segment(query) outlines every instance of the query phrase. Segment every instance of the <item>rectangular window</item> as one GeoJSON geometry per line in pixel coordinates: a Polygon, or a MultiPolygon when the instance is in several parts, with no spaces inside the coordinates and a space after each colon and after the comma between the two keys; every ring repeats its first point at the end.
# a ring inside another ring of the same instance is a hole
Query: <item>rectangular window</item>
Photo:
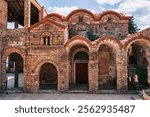
{"type": "Polygon", "coordinates": [[[46,45],[46,42],[47,38],[45,36],[43,39],[43,44],[46,45]]]}
{"type": "Polygon", "coordinates": [[[50,45],[50,37],[48,37],[47,40],[47,45],[50,45]]]}

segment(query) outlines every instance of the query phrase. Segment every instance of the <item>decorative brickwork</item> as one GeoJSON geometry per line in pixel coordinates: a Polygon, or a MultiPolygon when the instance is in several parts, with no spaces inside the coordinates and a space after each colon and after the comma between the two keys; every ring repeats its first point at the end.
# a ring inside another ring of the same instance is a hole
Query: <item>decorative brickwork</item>
{"type": "MultiPolygon", "coordinates": [[[[75,10],[70,13],[67,17],[54,13],[47,15],[43,18],[40,17],[40,21],[30,26],[30,18],[32,13],[30,13],[30,0],[26,0],[24,7],[24,29],[10,29],[6,30],[7,18],[7,2],[1,0],[0,6],[0,16],[2,19],[0,22],[0,91],[6,91],[6,60],[9,55],[13,53],[17,53],[23,58],[24,74],[24,84],[23,86],[24,92],[36,93],[43,89],[49,88],[47,90],[54,89],[60,92],[65,92],[69,90],[72,85],[76,85],[76,83],[82,83],[88,85],[87,91],[95,93],[99,90],[108,89],[112,89],[112,88],[120,93],[123,92],[127,92],[130,84],[129,77],[133,77],[136,73],[135,70],[137,65],[141,70],[144,66],[147,71],[147,82],[150,86],[150,29],[147,29],[138,33],[132,35],[128,35],[128,20],[132,17],[125,16],[119,13],[113,11],[109,11],[103,12],[99,14],[94,14],[88,10],[82,9],[75,10]],[[90,41],[87,37],[87,33],[88,29],[92,29],[96,40],[90,41]],[[75,34],[72,38],[69,39],[69,30],[73,30],[75,34]],[[87,77],[85,82],[82,77],[87,77]],[[79,57],[81,59],[76,59],[79,57]],[[52,86],[55,85],[55,88],[52,86]]],[[[40,14],[40,16],[45,16],[44,14],[40,14]]]]}

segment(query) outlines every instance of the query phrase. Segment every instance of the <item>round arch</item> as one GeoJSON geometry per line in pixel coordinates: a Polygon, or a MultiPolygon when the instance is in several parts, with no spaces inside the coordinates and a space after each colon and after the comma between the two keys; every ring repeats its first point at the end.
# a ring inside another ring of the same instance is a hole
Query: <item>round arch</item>
{"type": "Polygon", "coordinates": [[[141,35],[133,37],[127,39],[127,40],[124,45],[124,47],[127,51],[128,49],[133,43],[138,42],[143,42],[149,45],[150,47],[149,41],[150,43],[150,38],[148,37],[142,36],[144,35],[141,35]]]}
{"type": "Polygon", "coordinates": [[[121,44],[120,40],[112,36],[105,36],[101,38],[100,38],[93,42],[93,44],[95,44],[97,48],[98,56],[98,65],[99,69],[98,76],[98,80],[99,88],[102,89],[116,89],[117,87],[117,59],[118,55],[120,52],[122,48],[122,44],[121,44]]]}
{"type": "Polygon", "coordinates": [[[65,45],[66,50],[68,53],[69,55],[71,48],[72,48],[77,45],[82,45],[88,48],[89,51],[92,45],[91,41],[84,37],[78,36],[76,36],[72,38],[67,41],[65,45]]]}
{"type": "Polygon", "coordinates": [[[33,71],[34,72],[36,76],[39,76],[36,78],[38,78],[37,82],[38,80],[38,90],[40,87],[40,72],[43,65],[48,63],[49,64],[53,65],[56,69],[57,73],[57,90],[59,85],[60,80],[59,82],[60,78],[59,80],[60,76],[60,69],[56,63],[54,61],[50,60],[43,60],[41,61],[35,65],[35,67],[33,71]],[[36,71],[34,71],[34,70],[35,70],[36,71]]]}
{"type": "MultiPolygon", "coordinates": [[[[9,80],[5,78],[7,78],[6,75],[6,63],[7,57],[11,56],[10,55],[15,53],[19,55],[23,60],[23,70],[25,74],[25,61],[26,55],[25,50],[18,47],[8,47],[4,49],[2,53],[2,77],[3,75],[2,80],[3,84],[5,84],[4,87],[5,85],[5,89],[7,89],[7,85],[6,81],[7,81],[9,80]]],[[[15,80],[17,76],[17,80],[19,76],[17,75],[19,75],[18,72],[16,77],[15,75],[15,80]]],[[[22,81],[25,81],[25,77],[23,77],[24,80],[22,81]]],[[[14,85],[17,87],[19,86],[14,85]]]]}
{"type": "Polygon", "coordinates": [[[88,70],[89,64],[89,49],[87,45],[80,43],[82,42],[80,39],[79,43],[75,43],[71,46],[70,46],[68,54],[70,59],[70,71],[69,73],[70,77],[69,82],[70,84],[69,88],[72,89],[72,88],[79,89],[76,87],[80,86],[84,89],[86,90],[88,89],[89,79],[89,74],[88,70]]]}
{"type": "Polygon", "coordinates": [[[90,11],[85,9],[79,9],[72,11],[66,18],[66,19],[68,22],[70,18],[75,14],[79,12],[83,12],[89,14],[93,19],[94,21],[96,19],[94,14],[90,11]]]}
{"type": "Polygon", "coordinates": [[[112,36],[106,36],[98,39],[94,42],[97,47],[97,51],[98,51],[100,46],[103,44],[104,44],[110,47],[115,49],[115,53],[117,54],[117,53],[122,47],[122,45],[120,41],[118,41],[120,40],[112,36]]]}
{"type": "Polygon", "coordinates": [[[5,61],[10,54],[13,53],[18,53],[20,56],[21,54],[21,56],[25,62],[26,54],[26,53],[24,49],[16,47],[8,47],[6,48],[5,48],[2,54],[2,63],[5,62],[5,61]]]}
{"type": "Polygon", "coordinates": [[[132,17],[125,16],[121,14],[111,10],[107,11],[106,11],[99,14],[98,19],[99,20],[101,20],[103,16],[107,15],[108,14],[112,14],[116,16],[121,20],[124,19],[128,20],[132,17]]]}
{"type": "Polygon", "coordinates": [[[53,34],[51,32],[47,31],[43,32],[42,32],[40,37],[41,39],[40,40],[40,44],[43,45],[50,45],[54,43],[52,43],[53,41],[53,34]]]}
{"type": "Polygon", "coordinates": [[[146,55],[149,55],[150,47],[150,38],[148,37],[146,37],[142,35],[138,35],[138,36],[131,37],[127,39],[126,43],[124,43],[124,47],[128,54],[128,69],[127,67],[128,71],[128,89],[131,90],[137,90],[138,86],[139,85],[136,85],[134,81],[136,79],[134,79],[135,77],[138,78],[138,82],[141,86],[141,89],[143,85],[143,88],[148,86],[149,80],[150,82],[149,77],[149,66],[150,62],[149,60],[149,56],[146,55]]]}
{"type": "Polygon", "coordinates": [[[56,68],[59,74],[60,69],[57,64],[58,63],[56,63],[53,61],[49,59],[47,60],[43,60],[37,63],[34,68],[34,71],[37,75],[39,73],[42,65],[46,63],[48,63],[53,64],[56,68]]]}
{"type": "Polygon", "coordinates": [[[56,17],[61,21],[65,21],[65,17],[62,15],[56,13],[53,13],[49,14],[45,17],[50,18],[56,17]]]}

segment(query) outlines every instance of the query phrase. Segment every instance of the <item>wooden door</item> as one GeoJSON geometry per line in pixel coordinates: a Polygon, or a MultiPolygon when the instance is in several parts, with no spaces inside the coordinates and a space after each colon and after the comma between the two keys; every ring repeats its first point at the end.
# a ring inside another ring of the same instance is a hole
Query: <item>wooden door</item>
{"type": "Polygon", "coordinates": [[[76,84],[87,84],[88,82],[88,63],[76,63],[76,84]]]}

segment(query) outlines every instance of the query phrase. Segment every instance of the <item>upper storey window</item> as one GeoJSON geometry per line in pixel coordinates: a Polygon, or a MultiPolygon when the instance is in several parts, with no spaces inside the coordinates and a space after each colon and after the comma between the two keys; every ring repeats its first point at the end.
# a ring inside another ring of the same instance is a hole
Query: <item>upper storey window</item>
{"type": "Polygon", "coordinates": [[[110,17],[108,17],[108,23],[111,23],[112,22],[112,18],[110,17]]]}
{"type": "Polygon", "coordinates": [[[52,34],[48,32],[44,32],[41,36],[41,45],[48,46],[52,44],[52,34]]]}
{"type": "Polygon", "coordinates": [[[50,36],[46,37],[45,35],[43,38],[43,45],[50,45],[50,36]]]}
{"type": "Polygon", "coordinates": [[[83,16],[79,16],[79,23],[83,23],[83,16]]]}

